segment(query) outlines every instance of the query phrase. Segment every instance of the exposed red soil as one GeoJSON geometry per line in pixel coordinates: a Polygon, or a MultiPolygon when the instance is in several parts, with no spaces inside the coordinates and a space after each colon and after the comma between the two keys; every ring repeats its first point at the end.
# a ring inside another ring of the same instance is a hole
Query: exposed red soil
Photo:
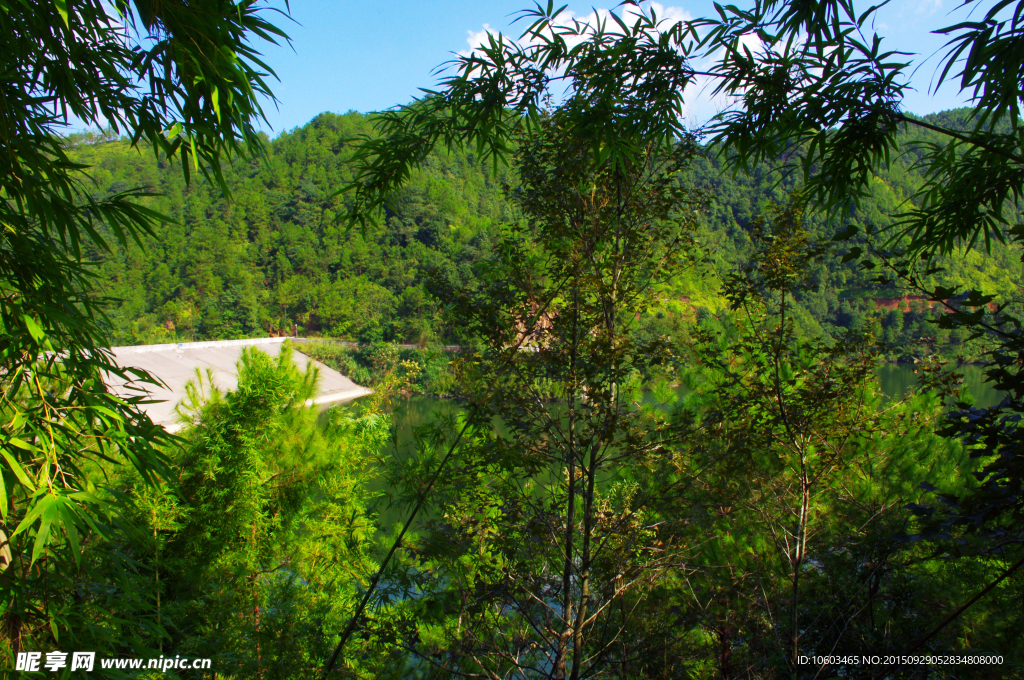
{"type": "Polygon", "coordinates": [[[900,298],[878,299],[874,300],[877,308],[889,310],[899,309],[908,313],[911,309],[911,303],[916,302],[920,306],[930,309],[938,303],[926,299],[922,296],[905,296],[900,298]]]}
{"type": "MultiPolygon", "coordinates": [[[[930,310],[940,303],[926,299],[922,296],[905,296],[900,298],[884,299],[875,299],[876,308],[880,309],[893,310],[898,308],[902,311],[907,312],[911,310],[911,303],[915,303],[915,306],[919,309],[923,307],[930,310]]],[[[987,305],[990,311],[995,311],[998,306],[996,302],[991,302],[987,305]]],[[[949,308],[943,307],[944,311],[949,312],[949,308]]]]}

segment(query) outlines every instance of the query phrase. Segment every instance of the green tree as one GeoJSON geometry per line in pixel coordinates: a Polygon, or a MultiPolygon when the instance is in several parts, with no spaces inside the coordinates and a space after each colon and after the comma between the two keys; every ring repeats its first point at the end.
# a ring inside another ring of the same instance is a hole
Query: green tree
{"type": "MultiPolygon", "coordinates": [[[[145,374],[117,366],[108,352],[92,262],[115,243],[139,242],[164,218],[140,203],[152,194],[150,188],[122,188],[105,197],[94,197],[80,173],[86,167],[71,160],[61,135],[71,120],[112,129],[168,159],[178,156],[186,180],[194,170],[223,183],[222,160],[236,153],[257,154],[261,143],[253,124],[261,115],[258,97],[271,94],[264,80],[267,70],[248,40],[285,38],[264,16],[268,10],[255,1],[172,3],[84,0],[41,2],[9,0],[0,13],[3,69],[0,165],[0,222],[0,370],[2,374],[0,494],[4,538],[15,558],[0,577],[5,657],[23,648],[43,648],[59,638],[85,648],[105,645],[123,629],[126,646],[138,643],[137,629],[109,612],[116,611],[92,582],[92,562],[83,558],[83,548],[108,531],[123,508],[118,496],[107,494],[102,468],[109,462],[133,466],[147,483],[168,470],[158,448],[170,441],[139,409],[142,391],[118,396],[107,391],[102,380],[109,374],[131,379],[140,389],[154,381],[145,374]]],[[[137,594],[125,593],[125,613],[137,605],[137,594]]]]}
{"type": "MultiPolygon", "coordinates": [[[[1007,2],[978,3],[979,16],[939,30],[950,39],[936,72],[935,87],[951,81],[971,100],[966,116],[927,121],[902,113],[900,107],[910,65],[901,54],[883,49],[880,35],[865,36],[876,7],[857,14],[851,1],[825,2],[814,5],[769,1],[745,11],[732,7],[721,8],[717,18],[689,23],[694,35],[703,34],[694,48],[724,55],[711,67],[720,93],[739,97],[737,105],[717,116],[709,128],[712,140],[737,168],[750,168],[757,160],[788,157],[785,167],[800,172],[807,195],[839,223],[844,212],[867,196],[878,173],[895,166],[901,131],[912,126],[934,133],[930,139],[911,146],[924,181],[909,193],[907,202],[895,212],[892,227],[868,241],[871,257],[862,265],[869,270],[884,264],[879,283],[898,281],[949,311],[939,319],[938,341],[950,337],[949,330],[969,330],[973,337],[986,336],[993,344],[986,375],[1009,398],[998,406],[979,410],[962,403],[942,432],[968,443],[976,457],[988,459],[980,487],[949,496],[935,521],[937,537],[962,528],[994,534],[991,547],[1004,556],[1017,555],[1024,540],[1019,530],[1024,509],[1024,433],[1017,424],[1024,409],[1024,336],[1010,300],[990,309],[994,296],[977,289],[933,284],[927,277],[943,268],[955,268],[954,250],[966,254],[982,242],[989,253],[993,242],[1022,241],[1018,212],[1024,188],[1024,148],[1021,135],[1022,67],[1017,57],[1024,48],[1024,4],[1007,2]],[[748,35],[758,36],[752,47],[741,42],[748,35]]],[[[837,233],[838,239],[851,239],[858,229],[851,226],[837,233]]],[[[866,253],[855,244],[846,257],[855,259],[866,253]]],[[[1024,565],[1023,558],[1011,565],[1010,572],[1024,565]]],[[[918,510],[926,517],[935,513],[935,508],[918,510]]]]}
{"type": "MultiPolygon", "coordinates": [[[[177,220],[157,226],[155,235],[143,239],[144,247],[115,245],[99,269],[99,288],[113,299],[107,306],[112,343],[131,344],[263,335],[286,320],[299,324],[301,335],[332,335],[336,324],[325,312],[341,310],[336,304],[324,306],[336,288],[355,278],[380,286],[393,296],[377,323],[344,331],[371,341],[382,338],[414,343],[432,338],[460,345],[459,328],[444,325],[439,304],[424,291],[428,270],[441,266],[468,283],[474,264],[491,253],[497,234],[494,224],[510,219],[511,206],[500,187],[510,181],[501,169],[496,177],[467,150],[436,148],[392,200],[388,213],[362,231],[335,224],[348,199],[330,193],[351,178],[346,162],[354,146],[344,141],[367,131],[369,117],[352,113],[341,116],[323,114],[301,128],[266,143],[266,162],[235,162],[223,170],[233,192],[229,200],[214,183],[201,181],[186,187],[176,166],[134,153],[126,140],[77,142],[67,151],[73,160],[89,165],[97,198],[141,182],[159,188],[166,195],[146,199],[147,205],[177,220]],[[192,300],[195,313],[184,313],[192,300]]],[[[732,175],[717,156],[697,157],[686,172],[688,182],[715,189],[698,238],[709,246],[716,268],[723,274],[752,255],[747,228],[762,204],[782,201],[798,182],[793,176],[777,187],[769,163],[759,164],[750,175],[732,175]]],[[[801,293],[793,308],[807,332],[836,335],[839,299],[857,299],[856,306],[868,312],[873,300],[919,295],[898,282],[882,287],[855,261],[842,262],[839,256],[812,261],[816,286],[801,293]]],[[[872,192],[850,216],[853,225],[886,224],[897,203],[924,180],[912,167],[913,143],[931,140],[932,131],[919,128],[899,134],[900,161],[872,183],[872,192]]],[[[990,257],[972,253],[947,271],[929,277],[929,285],[977,287],[1004,300],[1013,297],[1023,266],[1010,247],[995,242],[990,257]]],[[[719,312],[727,305],[712,281],[687,272],[665,286],[666,302],[650,314],[664,314],[665,330],[691,313],[690,306],[719,312]]],[[[900,353],[920,358],[935,352],[977,357],[981,342],[959,348],[929,345],[907,334],[900,353]]],[[[807,229],[816,239],[827,240],[834,231],[814,209],[807,213],[807,229]]],[[[926,122],[940,122],[953,114],[926,116],[926,122]]]]}
{"type": "MultiPolygon", "coordinates": [[[[945,491],[962,487],[973,468],[963,447],[934,433],[941,406],[936,394],[915,396],[909,403],[882,406],[873,372],[882,347],[870,334],[852,330],[836,340],[799,334],[791,308],[800,290],[812,284],[810,260],[829,254],[831,244],[814,241],[805,228],[800,200],[784,208],[770,207],[751,229],[756,255],[722,285],[736,315],[737,333],[725,337],[709,329],[695,329],[690,357],[701,372],[690,401],[697,436],[686,439],[676,463],[700,470],[701,485],[665,514],[692,522],[687,536],[697,547],[687,566],[686,581],[666,590],[689,611],[682,626],[711,633],[718,677],[814,677],[826,673],[872,678],[878,669],[859,663],[801,664],[800,656],[826,655],[853,647],[879,655],[899,653],[939,623],[947,612],[931,613],[925,603],[946,593],[958,579],[954,571],[928,559],[931,550],[893,539],[905,529],[909,514],[900,506],[927,495],[918,485],[939,474],[945,491]]],[[[950,628],[929,644],[934,652],[957,646],[957,636],[985,635],[990,648],[1010,656],[1019,648],[998,622],[988,623],[983,616],[950,628]]],[[[999,561],[981,561],[960,567],[980,579],[999,571],[999,561]]],[[[972,592],[955,586],[957,596],[967,599],[972,592]]]]}
{"type": "MultiPolygon", "coordinates": [[[[972,98],[972,108],[964,119],[927,121],[900,111],[909,66],[899,53],[884,50],[879,35],[868,36],[876,6],[858,14],[851,2],[794,3],[766,0],[748,9],[716,5],[717,17],[661,25],[653,12],[631,5],[629,22],[616,14],[595,24],[559,24],[554,3],[522,13],[531,24],[518,44],[499,36],[451,65],[455,72],[425,98],[382,115],[377,124],[380,138],[367,140],[356,154],[355,205],[350,217],[358,222],[383,205],[435,144],[466,144],[497,164],[508,157],[517,131],[538,126],[543,98],[555,79],[573,83],[572,96],[588,102],[567,119],[567,135],[588,140],[595,157],[616,164],[637,159],[639,138],[679,135],[686,86],[695,81],[690,57],[707,58],[716,93],[731,96],[733,104],[708,124],[709,139],[731,170],[755,173],[781,162],[785,181],[799,181],[811,207],[823,210],[842,240],[866,233],[866,241],[852,243],[847,260],[858,260],[867,249],[888,268],[875,280],[882,285],[902,284],[949,308],[943,326],[961,324],[998,341],[988,375],[1012,397],[995,409],[956,412],[946,433],[968,443],[976,455],[991,460],[978,489],[945,498],[952,512],[946,527],[994,525],[996,560],[1019,555],[1022,495],[1020,414],[1024,412],[1024,358],[1020,322],[1005,305],[988,318],[989,295],[929,282],[953,249],[1012,240],[1023,232],[1015,224],[1023,183],[1020,127],[1022,4],[991,2],[980,18],[945,28],[951,42],[937,74],[940,84],[953,76],[972,98]],[[843,217],[875,192],[877,173],[898,166],[900,136],[908,127],[936,134],[916,145],[916,168],[924,182],[906,184],[906,207],[878,212],[895,220],[883,243],[875,235],[880,224],[845,224],[843,217]]],[[[859,305],[850,305],[851,322],[864,332],[871,328],[859,305]]],[[[867,260],[862,269],[877,269],[879,263],[867,260]]],[[[1006,573],[1024,565],[1020,559],[1006,573]]]]}
{"type": "MultiPolygon", "coordinates": [[[[384,598],[407,592],[410,609],[429,618],[397,641],[457,672],[588,677],[626,666],[657,646],[638,616],[652,580],[673,561],[650,550],[657,533],[648,525],[644,507],[653,488],[639,488],[624,470],[654,464],[675,434],[662,417],[634,405],[636,376],[646,365],[664,360],[668,348],[660,336],[642,348],[634,335],[639,314],[656,298],[655,287],[687,261],[695,208],[694,196],[676,178],[693,154],[692,140],[678,124],[678,108],[653,106],[645,88],[674,88],[685,59],[677,54],[650,83],[636,84],[634,68],[659,45],[643,22],[619,32],[597,28],[563,60],[535,61],[538,52],[496,42],[463,62],[463,73],[449,80],[450,89],[379,118],[380,139],[368,138],[356,153],[355,219],[370,229],[368,210],[381,205],[436,143],[469,144],[484,158],[497,160],[518,147],[515,166],[521,186],[511,193],[526,220],[502,241],[495,257],[478,265],[479,290],[464,285],[440,267],[434,292],[444,301],[456,300],[456,324],[473,332],[484,352],[461,377],[474,409],[460,435],[421,437],[421,454],[398,470],[412,512],[384,563],[414,539],[406,533],[435,486],[442,519],[423,545],[401,551],[411,569],[381,570],[384,598]],[[551,87],[547,73],[562,66],[574,95],[548,113],[542,107],[551,87]],[[509,427],[508,437],[495,435],[491,418],[499,414],[509,427]],[[424,591],[440,586],[445,589],[428,598],[424,591]],[[465,616],[442,616],[451,607],[465,616]],[[521,95],[512,108],[509,93],[521,95]],[[618,485],[608,478],[622,472],[618,485]],[[433,587],[424,577],[435,572],[433,587]]],[[[338,655],[358,627],[376,622],[362,617],[372,589],[343,632],[338,655]]]]}
{"type": "Polygon", "coordinates": [[[315,674],[330,650],[330,633],[350,608],[357,589],[375,566],[370,555],[375,531],[366,479],[373,476],[371,463],[388,434],[388,418],[368,411],[356,419],[343,409],[333,409],[323,418],[310,400],[317,394],[318,372],[312,365],[303,373],[296,368],[287,346],[275,360],[253,348],[245,350],[238,365],[238,389],[223,394],[208,376],[198,375],[179,411],[184,422],[183,445],[169,452],[174,476],[156,489],[135,476],[127,479],[135,523],[148,529],[122,548],[140,563],[140,581],[150,580],[159,628],[152,643],[160,643],[162,654],[217,658],[218,673],[239,677],[281,678],[315,674]]]}
{"type": "MultiPolygon", "coordinates": [[[[477,427],[459,448],[455,462],[435,486],[431,504],[437,516],[414,549],[416,578],[421,594],[409,609],[422,640],[407,647],[423,658],[434,656],[447,672],[522,677],[582,678],[652,673],[666,633],[643,620],[651,589],[679,560],[671,527],[660,527],[649,507],[668,492],[655,472],[681,434],[658,410],[640,408],[637,378],[673,356],[664,337],[639,333],[638,315],[655,299],[657,286],[694,262],[693,232],[703,196],[680,183],[679,174],[695,153],[692,140],[682,140],[665,151],[652,142],[638,162],[603,163],[590,154],[589,141],[573,138],[563,122],[572,116],[575,102],[556,109],[520,141],[513,165],[521,183],[511,194],[526,221],[509,228],[497,260],[477,270],[479,285],[468,290],[439,279],[433,294],[450,302],[454,321],[471,332],[483,348],[473,360],[462,363],[460,378],[477,427]]],[[[398,480],[414,498],[422,479],[439,464],[430,448],[398,480]]]]}

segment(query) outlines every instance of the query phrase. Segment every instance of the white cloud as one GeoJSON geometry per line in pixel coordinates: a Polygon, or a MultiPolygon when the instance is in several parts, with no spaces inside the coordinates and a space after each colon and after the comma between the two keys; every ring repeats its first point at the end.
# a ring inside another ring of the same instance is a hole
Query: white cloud
{"type": "Polygon", "coordinates": [[[666,7],[656,2],[650,3],[650,9],[654,11],[660,21],[664,21],[669,27],[680,21],[691,21],[694,17],[688,11],[682,8],[672,6],[666,7]]]}
{"type": "MultiPolygon", "coordinates": [[[[556,16],[552,23],[555,28],[573,28],[578,24],[583,27],[595,26],[600,22],[611,22],[611,9],[597,8],[582,16],[578,15],[572,10],[566,10],[556,16]]],[[[660,24],[666,28],[674,25],[680,21],[692,20],[693,15],[681,7],[663,5],[657,2],[647,3],[647,9],[654,11],[660,24]]],[[[487,43],[490,35],[497,36],[500,32],[485,23],[480,30],[467,30],[467,44],[470,49],[458,51],[460,55],[467,56],[474,50],[487,43]]],[[[629,25],[639,16],[635,5],[627,5],[624,10],[617,13],[629,25]]],[[[583,40],[583,36],[567,36],[566,39],[570,46],[577,44],[583,40]]],[[[536,39],[525,40],[518,39],[514,42],[525,45],[537,42],[536,39]]]]}
{"type": "Polygon", "coordinates": [[[469,46],[469,50],[458,51],[460,55],[467,56],[474,50],[489,42],[489,35],[498,35],[499,32],[491,28],[489,24],[485,23],[480,31],[467,30],[467,43],[469,46]]]}
{"type": "MultiPolygon", "coordinates": [[[[732,98],[721,96],[712,96],[715,84],[711,78],[698,75],[686,91],[685,117],[689,126],[697,127],[730,105],[732,98]]],[[[551,22],[555,30],[559,28],[594,27],[600,22],[611,24],[610,28],[616,29],[611,18],[611,9],[596,8],[584,15],[578,15],[572,10],[565,10],[551,22]]],[[[641,6],[657,15],[660,30],[666,30],[679,22],[693,20],[693,15],[683,7],[662,4],[658,2],[645,3],[641,6]]],[[[468,56],[475,50],[486,44],[490,36],[497,36],[500,32],[485,23],[480,30],[467,30],[467,49],[457,52],[462,56],[468,56]]],[[[636,5],[621,7],[615,12],[630,26],[639,16],[636,5]]],[[[760,44],[757,38],[752,35],[743,37],[741,43],[755,50],[760,44]]],[[[564,36],[570,48],[586,39],[585,35],[564,36]]],[[[516,43],[525,46],[537,42],[536,39],[514,39],[516,43]]]]}

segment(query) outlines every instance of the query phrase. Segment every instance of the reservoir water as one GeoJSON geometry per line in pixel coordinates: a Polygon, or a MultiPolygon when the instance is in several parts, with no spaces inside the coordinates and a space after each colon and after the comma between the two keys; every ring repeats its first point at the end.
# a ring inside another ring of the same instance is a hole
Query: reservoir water
{"type": "MultiPolygon", "coordinates": [[[[901,399],[917,384],[919,376],[913,364],[882,364],[877,370],[878,379],[883,392],[891,399],[901,399]]],[[[1003,395],[989,383],[985,382],[982,366],[970,364],[958,367],[957,372],[963,374],[964,385],[975,400],[974,406],[981,408],[993,406],[999,403],[1003,395]]]]}
{"type": "MultiPolygon", "coordinates": [[[[397,398],[392,404],[392,413],[398,445],[397,450],[393,442],[382,452],[385,457],[394,456],[403,459],[410,454],[410,449],[413,445],[415,427],[434,421],[439,417],[452,416],[462,409],[456,401],[421,395],[397,398]]],[[[880,386],[889,399],[902,399],[917,383],[918,377],[912,364],[882,364],[877,371],[880,386]]],[[[975,365],[965,365],[957,370],[963,374],[966,388],[974,398],[976,407],[995,406],[1001,399],[1000,393],[984,381],[983,368],[975,365]]],[[[408,509],[393,506],[390,500],[385,500],[380,507],[382,526],[393,527],[405,519],[408,509]]],[[[387,492],[388,485],[383,478],[371,485],[373,491],[387,492]]],[[[355,402],[357,410],[359,404],[364,398],[355,402]]],[[[429,511],[424,511],[423,516],[430,516],[429,511]]]]}
{"type": "MultiPolygon", "coordinates": [[[[447,415],[454,414],[461,409],[455,401],[420,395],[415,395],[410,397],[395,400],[393,413],[400,443],[410,441],[414,427],[431,421],[436,414],[447,415]]],[[[882,364],[877,371],[879,382],[883,392],[891,399],[902,399],[917,383],[919,377],[913,364],[882,364]]],[[[990,384],[985,382],[982,367],[977,365],[964,365],[957,369],[964,376],[963,380],[968,391],[974,398],[976,407],[986,407],[995,405],[1002,399],[1001,393],[990,384]]]]}

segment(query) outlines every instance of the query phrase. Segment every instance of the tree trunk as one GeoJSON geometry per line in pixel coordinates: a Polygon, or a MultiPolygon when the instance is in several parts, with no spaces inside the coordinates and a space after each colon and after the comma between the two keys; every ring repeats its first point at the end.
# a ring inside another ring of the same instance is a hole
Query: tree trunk
{"type": "Polygon", "coordinates": [[[579,316],[578,298],[579,288],[577,281],[574,289],[573,328],[573,341],[570,353],[570,383],[566,391],[568,402],[568,442],[565,458],[568,485],[565,536],[565,558],[563,568],[563,629],[560,635],[554,667],[555,677],[560,680],[565,678],[568,641],[572,634],[571,623],[573,618],[572,595],[572,551],[575,517],[575,465],[576,457],[575,424],[578,384],[576,372],[577,367],[579,334],[578,330],[579,316]]]}

